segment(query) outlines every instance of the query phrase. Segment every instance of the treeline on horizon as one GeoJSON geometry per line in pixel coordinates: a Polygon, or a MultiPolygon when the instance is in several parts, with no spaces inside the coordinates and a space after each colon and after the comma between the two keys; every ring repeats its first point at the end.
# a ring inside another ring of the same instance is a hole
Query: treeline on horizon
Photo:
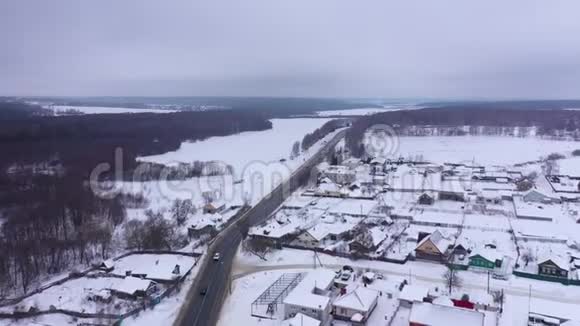
{"type": "Polygon", "coordinates": [[[152,106],[177,107],[183,109],[194,108],[202,106],[217,107],[235,110],[249,111],[265,115],[269,118],[281,118],[299,115],[311,114],[316,111],[350,109],[364,107],[381,107],[371,101],[360,99],[310,98],[300,98],[292,97],[288,98],[266,97],[215,97],[202,96],[198,97],[88,97],[80,98],[58,97],[46,97],[24,98],[19,100],[50,102],[55,105],[74,106],[92,106],[138,108],[148,108],[152,106]]]}
{"type": "MultiPolygon", "coordinates": [[[[85,265],[96,259],[108,258],[112,249],[116,227],[125,221],[125,204],[122,198],[105,199],[97,197],[87,185],[90,173],[99,163],[108,163],[113,167],[115,162],[115,149],[123,149],[123,169],[128,175],[139,165],[136,161],[137,156],[159,154],[178,149],[183,140],[200,140],[213,136],[223,136],[245,131],[267,130],[273,126],[263,114],[247,111],[214,111],[196,112],[89,115],[50,117],[42,116],[43,110],[33,105],[11,102],[0,102],[0,202],[0,249],[0,298],[17,290],[26,293],[43,274],[62,272],[77,264],[85,265]]],[[[192,162],[191,168],[185,169],[187,176],[206,170],[210,174],[220,167],[212,167],[202,162],[192,162]]],[[[160,166],[149,164],[147,180],[158,175],[160,166]]],[[[151,228],[158,228],[163,219],[151,218],[151,228]]]]}
{"type": "MultiPolygon", "coordinates": [[[[123,149],[123,163],[127,169],[134,168],[136,156],[158,154],[178,149],[183,140],[200,140],[214,136],[223,136],[245,131],[256,131],[270,129],[273,125],[264,116],[255,112],[229,111],[182,112],[158,114],[153,113],[81,115],[53,117],[38,116],[37,112],[32,109],[27,110],[31,113],[5,114],[0,120],[0,148],[3,154],[0,158],[0,168],[3,170],[13,163],[26,164],[47,160],[56,154],[70,172],[85,174],[97,164],[105,162],[113,163],[115,148],[123,149]]],[[[0,112],[7,112],[4,103],[0,103],[0,112]]],[[[15,106],[11,103],[9,107],[15,106]]]]}
{"type": "Polygon", "coordinates": [[[482,126],[505,127],[537,127],[537,135],[553,135],[558,131],[577,131],[580,127],[580,111],[574,110],[550,109],[531,109],[527,110],[522,108],[497,108],[493,106],[455,106],[403,111],[388,111],[362,117],[356,120],[346,134],[346,146],[353,156],[361,157],[364,153],[364,147],[362,143],[365,132],[374,125],[384,124],[392,127],[404,135],[405,127],[416,126],[432,126],[436,127],[457,126],[482,126]]]}

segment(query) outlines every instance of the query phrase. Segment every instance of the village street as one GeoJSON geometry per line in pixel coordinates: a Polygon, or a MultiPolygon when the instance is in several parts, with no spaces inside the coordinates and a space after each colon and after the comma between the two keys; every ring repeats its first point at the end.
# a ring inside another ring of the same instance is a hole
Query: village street
{"type": "MultiPolygon", "coordinates": [[[[318,255],[323,264],[322,268],[339,269],[346,265],[366,271],[367,270],[382,274],[386,277],[390,275],[410,279],[410,283],[417,282],[423,282],[427,285],[436,283],[445,286],[442,275],[445,270],[445,266],[428,262],[409,262],[403,265],[383,262],[363,260],[353,261],[342,258],[318,255]]],[[[506,281],[490,278],[490,290],[504,290],[504,294],[522,297],[529,297],[531,284],[532,297],[536,299],[543,299],[563,303],[578,303],[580,299],[580,291],[574,291],[576,287],[568,287],[555,283],[549,283],[518,278],[513,275],[511,280],[506,281]]],[[[302,256],[306,262],[308,255],[313,263],[307,264],[278,264],[275,260],[252,263],[245,259],[236,259],[232,272],[233,280],[252,274],[267,271],[299,270],[314,269],[314,261],[313,254],[303,250],[302,256]]],[[[487,274],[468,271],[458,272],[463,282],[462,289],[487,290],[487,274]]],[[[297,250],[292,250],[292,255],[296,256],[297,250]]]]}

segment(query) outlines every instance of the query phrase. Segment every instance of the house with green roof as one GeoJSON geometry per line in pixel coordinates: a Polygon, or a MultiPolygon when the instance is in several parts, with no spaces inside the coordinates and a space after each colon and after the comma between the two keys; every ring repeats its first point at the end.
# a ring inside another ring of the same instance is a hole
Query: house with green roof
{"type": "Polygon", "coordinates": [[[503,259],[504,259],[503,255],[496,250],[487,248],[482,250],[474,251],[469,257],[469,268],[474,270],[489,271],[493,271],[502,267],[503,259]]]}

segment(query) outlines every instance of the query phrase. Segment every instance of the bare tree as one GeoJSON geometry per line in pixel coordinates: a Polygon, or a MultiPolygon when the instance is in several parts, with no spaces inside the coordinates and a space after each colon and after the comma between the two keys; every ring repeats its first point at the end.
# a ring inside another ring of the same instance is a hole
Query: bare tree
{"type": "Polygon", "coordinates": [[[443,278],[449,290],[450,295],[451,294],[453,290],[453,288],[461,288],[463,284],[463,280],[457,275],[457,271],[455,269],[451,264],[446,265],[447,269],[443,274],[443,278]]]}
{"type": "Polygon", "coordinates": [[[517,181],[516,184],[517,190],[523,192],[523,191],[527,191],[533,188],[533,182],[527,179],[522,179],[524,180],[517,181]]]}
{"type": "Polygon", "coordinates": [[[211,191],[206,191],[202,193],[202,197],[204,201],[205,204],[208,204],[212,202],[216,199],[217,196],[216,196],[215,192],[211,191]]]}
{"type": "Polygon", "coordinates": [[[300,152],[300,141],[296,141],[293,145],[291,151],[290,158],[293,159],[299,156],[300,152]]]}
{"type": "Polygon", "coordinates": [[[180,200],[181,199],[176,199],[173,204],[171,211],[173,219],[175,220],[178,226],[182,226],[190,215],[197,213],[195,207],[190,199],[180,200]]]}
{"type": "Polygon", "coordinates": [[[531,250],[527,249],[522,252],[521,257],[522,261],[524,261],[526,267],[527,267],[529,263],[534,261],[535,259],[534,255],[531,250]]]}
{"type": "Polygon", "coordinates": [[[265,261],[267,260],[266,257],[273,249],[273,247],[271,243],[263,239],[255,237],[249,237],[244,241],[242,246],[242,250],[245,254],[250,255],[252,254],[257,256],[261,259],[265,261]]]}

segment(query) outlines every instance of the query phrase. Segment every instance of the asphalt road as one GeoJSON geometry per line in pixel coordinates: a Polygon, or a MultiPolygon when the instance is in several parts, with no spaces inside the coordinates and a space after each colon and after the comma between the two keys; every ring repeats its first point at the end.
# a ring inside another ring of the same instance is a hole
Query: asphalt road
{"type": "Polygon", "coordinates": [[[229,290],[232,266],[235,255],[242,239],[242,229],[262,223],[294,191],[305,184],[310,176],[312,168],[322,161],[330,149],[336,145],[344,136],[346,130],[340,132],[317,153],[300,167],[288,180],[277,187],[266,197],[261,200],[258,204],[251,208],[233,224],[221,232],[211,246],[208,253],[211,257],[215,252],[219,252],[221,256],[219,261],[210,261],[199,270],[197,279],[194,284],[174,325],[183,326],[205,326],[216,325],[223,302],[229,290]],[[199,293],[202,289],[208,290],[204,296],[199,293]]]}

